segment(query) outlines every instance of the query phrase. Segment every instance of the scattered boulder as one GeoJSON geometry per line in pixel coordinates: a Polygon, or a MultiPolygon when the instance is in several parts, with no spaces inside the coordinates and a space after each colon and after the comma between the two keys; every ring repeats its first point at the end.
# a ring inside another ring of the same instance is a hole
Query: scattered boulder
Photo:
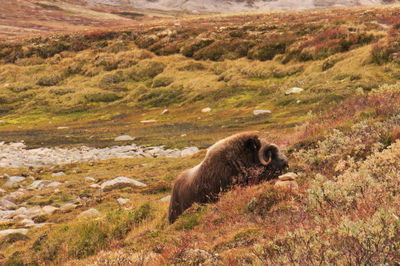
{"type": "Polygon", "coordinates": [[[145,120],[139,121],[144,124],[153,123],[157,122],[158,121],[153,119],[151,120],[145,120]]]}
{"type": "Polygon", "coordinates": [[[209,107],[205,107],[207,108],[204,108],[200,111],[203,113],[207,113],[211,112],[212,109],[209,107]]]}
{"type": "Polygon", "coordinates": [[[84,177],[85,181],[90,182],[97,182],[97,180],[95,178],[91,177],[85,177],[85,179],[84,177]]]}
{"type": "Polygon", "coordinates": [[[31,219],[26,218],[28,219],[23,219],[23,220],[19,222],[19,224],[25,227],[31,227],[35,225],[35,222],[31,219]]]}
{"type": "Polygon", "coordinates": [[[0,208],[8,209],[17,207],[17,205],[10,201],[6,199],[0,199],[0,208]]]}
{"type": "Polygon", "coordinates": [[[285,95],[296,94],[298,94],[304,91],[304,89],[299,87],[294,87],[292,88],[291,88],[285,92],[285,95]]]}
{"type": "Polygon", "coordinates": [[[89,209],[85,211],[84,211],[78,215],[78,218],[81,219],[96,218],[100,216],[100,212],[96,209],[94,208],[90,208],[92,209],[89,209]]]}
{"type": "Polygon", "coordinates": [[[59,172],[54,173],[53,172],[52,177],[57,177],[67,175],[63,172],[61,171],[59,172]]]}
{"type": "Polygon", "coordinates": [[[12,188],[19,187],[19,184],[17,183],[24,181],[26,178],[22,176],[13,176],[9,177],[5,184],[3,186],[8,188],[12,188]]]}
{"type": "Polygon", "coordinates": [[[270,110],[254,110],[253,113],[255,116],[270,114],[273,112],[270,110]]]}
{"type": "Polygon", "coordinates": [[[120,205],[124,205],[128,203],[129,201],[129,199],[123,198],[118,198],[117,200],[120,205]]]}
{"type": "Polygon", "coordinates": [[[190,156],[199,152],[199,149],[196,147],[190,147],[183,149],[181,152],[181,156],[184,157],[190,156]]]}
{"type": "Polygon", "coordinates": [[[88,187],[95,188],[100,188],[102,187],[98,184],[92,184],[88,187]]]}
{"type": "Polygon", "coordinates": [[[78,205],[73,203],[67,203],[62,206],[60,208],[61,211],[66,212],[72,211],[72,210],[77,208],[78,205]]]}
{"type": "Polygon", "coordinates": [[[28,233],[28,229],[20,228],[22,229],[13,229],[1,230],[0,233],[0,237],[4,237],[9,235],[18,233],[19,234],[26,235],[28,233]]]}
{"type": "Polygon", "coordinates": [[[113,140],[116,141],[131,141],[135,140],[135,138],[131,136],[127,135],[122,135],[117,137],[113,140]]]}
{"type": "Polygon", "coordinates": [[[161,113],[163,115],[167,114],[168,112],[169,114],[169,110],[168,109],[164,109],[161,113]]]}
{"type": "Polygon", "coordinates": [[[18,199],[19,198],[27,193],[28,191],[27,189],[19,188],[18,190],[11,193],[3,197],[3,199],[6,199],[10,201],[15,203],[18,199]]]}
{"type": "Polygon", "coordinates": [[[50,206],[46,206],[42,207],[42,213],[45,214],[51,214],[55,212],[57,209],[58,211],[58,208],[48,205],[50,206]]]}
{"type": "Polygon", "coordinates": [[[299,187],[296,181],[295,180],[297,176],[297,174],[293,173],[287,173],[278,177],[278,181],[274,184],[275,187],[286,190],[294,191],[298,191],[299,187]]]}
{"type": "Polygon", "coordinates": [[[5,190],[0,188],[0,195],[2,195],[6,193],[6,191],[5,190]]]}
{"type": "Polygon", "coordinates": [[[59,130],[67,129],[70,127],[64,126],[60,126],[56,128],[59,130]]]}
{"type": "Polygon", "coordinates": [[[29,187],[28,185],[28,189],[33,190],[42,189],[50,187],[56,187],[60,185],[61,185],[61,183],[56,181],[42,180],[35,180],[29,187]]]}
{"type": "Polygon", "coordinates": [[[166,196],[160,199],[159,201],[162,202],[170,202],[171,198],[171,195],[167,195],[169,196],[166,196]]]}
{"type": "Polygon", "coordinates": [[[133,179],[128,178],[128,177],[121,176],[108,181],[107,181],[102,184],[101,185],[101,189],[104,191],[108,191],[121,188],[132,186],[135,187],[146,187],[147,185],[143,183],[133,179]]]}

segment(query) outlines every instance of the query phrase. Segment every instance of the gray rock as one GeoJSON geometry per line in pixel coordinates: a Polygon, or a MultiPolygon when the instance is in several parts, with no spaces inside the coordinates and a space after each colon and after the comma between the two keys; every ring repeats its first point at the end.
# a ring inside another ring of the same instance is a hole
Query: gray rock
{"type": "Polygon", "coordinates": [[[60,209],[53,206],[45,206],[41,208],[43,209],[42,210],[43,214],[53,214],[56,210],[60,209]]]}
{"type": "Polygon", "coordinates": [[[89,209],[85,211],[84,211],[78,215],[78,219],[85,219],[92,218],[96,218],[100,216],[100,212],[96,209],[94,208],[90,208],[92,209],[89,209]]]}
{"type": "Polygon", "coordinates": [[[302,93],[304,90],[303,88],[297,87],[293,87],[291,88],[285,92],[285,95],[296,94],[302,93]]]}
{"type": "Polygon", "coordinates": [[[64,204],[64,205],[60,207],[60,210],[65,212],[72,211],[72,210],[77,208],[78,205],[71,203],[68,203],[64,204]]]}
{"type": "Polygon", "coordinates": [[[85,177],[85,179],[84,177],[85,181],[90,182],[97,182],[97,180],[95,178],[91,177],[85,177]]]}
{"type": "Polygon", "coordinates": [[[120,205],[124,205],[128,203],[129,201],[129,199],[123,198],[118,198],[117,201],[120,205]]]}
{"type": "Polygon", "coordinates": [[[122,135],[117,137],[113,140],[116,141],[131,141],[135,140],[135,138],[128,135],[122,135]]]}
{"type": "Polygon", "coordinates": [[[207,108],[204,108],[200,111],[203,113],[208,113],[212,111],[213,110],[209,107],[205,107],[207,108]]]}
{"type": "Polygon", "coordinates": [[[28,219],[24,219],[18,223],[21,224],[23,226],[27,227],[31,227],[35,225],[35,223],[32,219],[26,218],[28,219]]]}
{"type": "Polygon", "coordinates": [[[162,202],[170,202],[171,198],[171,195],[167,195],[169,196],[166,196],[160,199],[159,201],[162,202]]]}
{"type": "Polygon", "coordinates": [[[10,201],[6,199],[0,199],[0,207],[7,209],[13,208],[17,207],[17,205],[10,201]]]}
{"type": "Polygon", "coordinates": [[[270,114],[273,113],[269,110],[254,110],[253,113],[255,116],[270,114]]]}
{"type": "Polygon", "coordinates": [[[158,121],[156,120],[153,119],[149,120],[145,120],[139,121],[144,124],[155,123],[158,121]]]}
{"type": "Polygon", "coordinates": [[[129,187],[127,186],[140,187],[144,187],[148,185],[133,179],[128,178],[128,177],[121,176],[108,181],[107,181],[102,184],[101,185],[101,189],[104,191],[108,191],[120,188],[129,187]]]}
{"type": "Polygon", "coordinates": [[[60,171],[61,172],[54,173],[53,172],[52,177],[57,177],[66,175],[64,172],[60,171]]]}
{"type": "Polygon", "coordinates": [[[6,199],[13,202],[16,202],[18,199],[19,198],[24,195],[28,192],[28,190],[21,188],[19,189],[18,190],[11,193],[3,197],[3,199],[6,199]]]}
{"type": "Polygon", "coordinates": [[[26,178],[22,176],[13,176],[9,177],[5,184],[2,186],[10,188],[18,187],[20,185],[17,183],[24,181],[26,178]]]}
{"type": "Polygon", "coordinates": [[[190,156],[199,152],[199,149],[196,147],[190,147],[183,149],[181,152],[181,156],[184,157],[190,156]]]}
{"type": "Polygon", "coordinates": [[[20,229],[9,229],[0,231],[0,237],[3,237],[8,236],[8,235],[17,233],[25,235],[27,234],[29,230],[27,229],[22,228],[20,229]]]}

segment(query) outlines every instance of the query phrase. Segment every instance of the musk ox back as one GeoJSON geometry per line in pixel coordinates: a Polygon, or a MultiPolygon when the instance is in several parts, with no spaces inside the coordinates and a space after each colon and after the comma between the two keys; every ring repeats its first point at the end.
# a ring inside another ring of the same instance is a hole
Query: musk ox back
{"type": "Polygon", "coordinates": [[[263,180],[269,180],[278,177],[287,166],[287,158],[281,153],[276,145],[268,143],[262,139],[255,133],[241,133],[229,137],[219,141],[209,148],[204,160],[196,166],[183,172],[176,180],[174,185],[169,208],[168,218],[170,223],[173,223],[183,211],[190,207],[194,202],[203,203],[213,202],[217,200],[220,193],[228,190],[235,185],[241,185],[256,184],[263,180]]]}

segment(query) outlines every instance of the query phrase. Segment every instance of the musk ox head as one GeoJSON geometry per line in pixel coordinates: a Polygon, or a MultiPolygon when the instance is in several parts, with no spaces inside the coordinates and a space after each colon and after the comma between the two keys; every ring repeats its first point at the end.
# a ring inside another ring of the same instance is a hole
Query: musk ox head
{"type": "Polygon", "coordinates": [[[288,165],[286,156],[282,154],[277,146],[268,142],[264,139],[260,138],[257,133],[241,133],[229,137],[219,141],[209,148],[204,160],[196,166],[183,172],[176,180],[173,189],[169,210],[169,222],[173,223],[182,212],[191,206],[194,202],[203,203],[212,202],[217,200],[220,193],[228,190],[235,185],[247,185],[256,184],[264,180],[268,180],[276,178],[281,174],[288,165]]]}

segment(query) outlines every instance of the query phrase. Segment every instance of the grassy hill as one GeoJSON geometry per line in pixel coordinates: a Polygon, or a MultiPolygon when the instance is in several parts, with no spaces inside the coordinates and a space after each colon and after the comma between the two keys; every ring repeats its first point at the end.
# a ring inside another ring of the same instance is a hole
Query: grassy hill
{"type": "MultiPolygon", "coordinates": [[[[19,206],[60,206],[79,197],[83,200],[76,209],[38,218],[50,225],[31,229],[26,237],[17,236],[0,240],[0,262],[7,265],[30,264],[74,265],[199,263],[220,264],[396,264],[400,263],[400,185],[399,181],[400,137],[400,55],[400,9],[396,6],[383,7],[185,17],[176,20],[162,19],[130,26],[121,30],[80,32],[43,36],[32,39],[4,40],[0,43],[0,139],[8,142],[24,139],[29,147],[86,145],[97,146],[112,146],[114,137],[123,134],[135,135],[138,144],[178,147],[193,145],[204,149],[222,137],[241,131],[257,130],[282,147],[289,158],[290,170],[299,174],[299,192],[281,190],[268,183],[246,188],[237,188],[223,196],[218,203],[191,207],[172,227],[166,224],[167,204],[158,200],[170,193],[173,179],[182,171],[203,160],[204,152],[185,159],[124,159],[27,169],[0,169],[0,174],[17,175],[32,175],[38,178],[64,182],[57,193],[50,189],[30,192],[16,199],[19,206]],[[90,176],[101,182],[123,175],[148,183],[148,188],[127,188],[104,193],[90,187],[83,177],[90,176]],[[77,220],[76,215],[90,208],[100,210],[100,216],[95,219],[77,220]],[[272,114],[255,117],[253,110],[270,109],[272,114]],[[304,87],[303,93],[286,95],[291,87],[304,87]],[[115,200],[121,197],[131,200],[122,207],[115,200]],[[55,177],[51,174],[63,170],[67,175],[55,177]],[[153,123],[142,123],[143,120],[157,120],[153,123]],[[209,106],[212,112],[200,112],[209,106]]],[[[0,229],[19,228],[18,222],[0,223],[0,229]]]]}

